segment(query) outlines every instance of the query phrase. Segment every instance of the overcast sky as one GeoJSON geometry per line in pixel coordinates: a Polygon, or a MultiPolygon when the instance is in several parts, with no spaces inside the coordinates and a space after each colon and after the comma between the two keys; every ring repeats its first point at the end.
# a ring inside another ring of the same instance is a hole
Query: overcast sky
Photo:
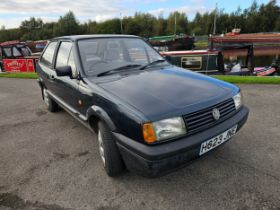
{"type": "MultiPolygon", "coordinates": [[[[84,22],[90,19],[98,21],[103,21],[110,18],[116,17],[120,17],[120,13],[124,16],[133,15],[136,11],[141,12],[148,12],[157,16],[161,13],[165,16],[170,12],[177,10],[178,11],[185,11],[191,20],[196,12],[204,12],[213,10],[217,1],[219,8],[223,8],[228,12],[236,10],[239,5],[243,9],[249,7],[253,0],[237,0],[231,1],[219,0],[215,1],[207,0],[73,0],[0,0],[0,26],[4,26],[7,28],[13,28],[19,26],[22,21],[32,16],[41,18],[45,21],[56,21],[61,16],[70,10],[74,12],[77,18],[80,22],[84,22]]],[[[270,0],[258,0],[257,3],[266,3],[270,0]]],[[[280,4],[280,0],[278,0],[278,4],[280,4]]]]}

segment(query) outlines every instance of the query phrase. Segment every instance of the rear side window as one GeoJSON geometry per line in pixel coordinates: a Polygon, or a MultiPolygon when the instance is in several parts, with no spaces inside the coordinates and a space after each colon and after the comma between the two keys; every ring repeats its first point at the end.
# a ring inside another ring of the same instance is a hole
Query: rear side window
{"type": "Polygon", "coordinates": [[[30,56],[31,55],[31,51],[30,53],[29,48],[25,47],[22,47],[20,48],[23,55],[26,56],[30,56]]]}
{"type": "Polygon", "coordinates": [[[57,56],[56,63],[56,67],[68,66],[67,65],[68,61],[72,46],[72,43],[70,42],[62,42],[60,45],[57,56]]]}
{"type": "Polygon", "coordinates": [[[15,47],[12,48],[13,54],[13,56],[18,57],[22,56],[21,55],[20,51],[15,47]]]}
{"type": "Polygon", "coordinates": [[[57,42],[51,42],[47,47],[43,55],[42,54],[41,62],[46,65],[49,66],[51,66],[53,62],[54,55],[57,44],[57,42]]]}
{"type": "Polygon", "coordinates": [[[11,48],[3,48],[4,54],[5,52],[6,57],[11,57],[12,56],[12,52],[11,48]]]}

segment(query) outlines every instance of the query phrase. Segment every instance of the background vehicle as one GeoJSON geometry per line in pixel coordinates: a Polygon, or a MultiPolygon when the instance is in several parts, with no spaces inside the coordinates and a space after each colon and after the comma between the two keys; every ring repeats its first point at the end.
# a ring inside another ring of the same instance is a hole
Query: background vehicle
{"type": "Polygon", "coordinates": [[[270,66],[264,67],[255,67],[254,60],[254,49],[252,44],[247,45],[221,46],[214,47],[216,49],[200,50],[178,51],[174,51],[160,52],[168,61],[174,65],[197,72],[206,74],[221,75],[240,75],[269,76],[274,76],[278,75],[279,65],[276,60],[276,62],[270,66]],[[244,60],[237,59],[237,57],[234,59],[225,59],[224,53],[228,53],[228,51],[233,51],[236,50],[242,50],[246,51],[246,55],[244,60]]]}
{"type": "Polygon", "coordinates": [[[162,55],[172,64],[182,68],[191,70],[197,72],[207,74],[223,74],[224,72],[224,62],[222,52],[215,50],[192,50],[188,51],[177,51],[161,52],[162,55]]]}
{"type": "Polygon", "coordinates": [[[0,43],[0,66],[2,70],[10,72],[34,72],[35,70],[35,64],[39,56],[34,56],[31,51],[29,47],[23,42],[15,41],[7,41],[9,42],[0,43]]]}
{"type": "Polygon", "coordinates": [[[163,49],[165,51],[185,50],[190,50],[194,48],[194,46],[195,38],[184,34],[181,34],[179,35],[160,36],[150,37],[148,40],[151,45],[156,48],[160,51],[163,49]]]}

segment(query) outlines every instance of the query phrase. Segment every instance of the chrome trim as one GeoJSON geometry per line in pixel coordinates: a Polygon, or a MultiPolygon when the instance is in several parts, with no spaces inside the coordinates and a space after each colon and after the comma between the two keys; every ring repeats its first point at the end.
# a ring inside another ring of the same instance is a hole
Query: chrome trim
{"type": "Polygon", "coordinates": [[[85,121],[89,120],[88,119],[87,117],[81,114],[77,115],[80,116],[78,117],[85,121]]]}

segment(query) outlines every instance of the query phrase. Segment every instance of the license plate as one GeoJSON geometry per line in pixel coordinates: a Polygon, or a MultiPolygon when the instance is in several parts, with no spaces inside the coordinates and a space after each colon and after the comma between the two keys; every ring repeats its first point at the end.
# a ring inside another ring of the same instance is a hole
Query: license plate
{"type": "Polygon", "coordinates": [[[201,144],[200,152],[199,155],[202,155],[213,149],[217,147],[223,143],[227,141],[233,136],[234,136],[237,130],[237,125],[234,126],[221,134],[206,141],[201,144]]]}

